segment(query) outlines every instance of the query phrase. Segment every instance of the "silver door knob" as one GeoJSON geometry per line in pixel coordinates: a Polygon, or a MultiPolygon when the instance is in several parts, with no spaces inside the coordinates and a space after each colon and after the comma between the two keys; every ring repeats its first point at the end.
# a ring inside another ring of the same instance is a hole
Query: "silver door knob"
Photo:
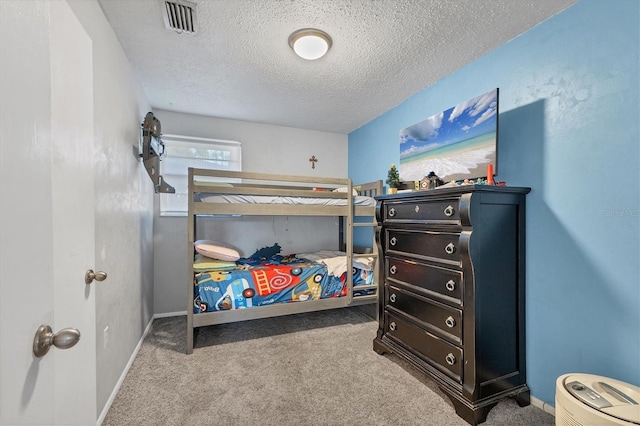
{"type": "Polygon", "coordinates": [[[101,271],[95,272],[91,269],[90,269],[86,271],[85,278],[85,283],[87,284],[91,284],[94,280],[99,281],[103,281],[107,278],[107,274],[105,272],[101,271]]]}
{"type": "Polygon", "coordinates": [[[41,325],[38,329],[35,335],[33,345],[33,352],[35,356],[39,358],[45,355],[49,350],[52,345],[60,349],[67,349],[72,347],[80,340],[80,333],[77,329],[71,328],[65,328],[54,334],[50,326],[46,325],[41,325]]]}

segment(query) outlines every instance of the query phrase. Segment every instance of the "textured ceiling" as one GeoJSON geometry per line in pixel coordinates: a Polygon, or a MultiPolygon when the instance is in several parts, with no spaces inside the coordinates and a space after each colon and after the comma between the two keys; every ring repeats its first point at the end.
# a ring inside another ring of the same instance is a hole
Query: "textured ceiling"
{"type": "Polygon", "coordinates": [[[152,106],[166,110],[346,134],[360,127],[435,82],[574,3],[577,0],[191,0],[197,4],[197,32],[194,36],[165,29],[162,13],[164,0],[98,0],[126,53],[152,106]],[[320,28],[331,35],[334,44],[326,56],[316,61],[307,61],[295,56],[288,44],[288,37],[293,31],[308,27],[320,28]]]}

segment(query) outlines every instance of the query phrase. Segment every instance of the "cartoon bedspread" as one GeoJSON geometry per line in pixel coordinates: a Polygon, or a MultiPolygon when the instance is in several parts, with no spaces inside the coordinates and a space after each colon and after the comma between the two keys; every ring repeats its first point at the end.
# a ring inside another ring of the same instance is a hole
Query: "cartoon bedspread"
{"type": "MultiPolygon", "coordinates": [[[[257,260],[242,258],[235,262],[235,266],[199,272],[195,277],[194,313],[246,308],[282,303],[295,302],[345,296],[347,291],[345,283],[345,274],[339,277],[330,274],[325,264],[292,255],[275,255],[268,258],[257,260]]],[[[367,294],[370,290],[358,292],[357,285],[372,284],[373,271],[353,267],[354,295],[367,294]]]]}

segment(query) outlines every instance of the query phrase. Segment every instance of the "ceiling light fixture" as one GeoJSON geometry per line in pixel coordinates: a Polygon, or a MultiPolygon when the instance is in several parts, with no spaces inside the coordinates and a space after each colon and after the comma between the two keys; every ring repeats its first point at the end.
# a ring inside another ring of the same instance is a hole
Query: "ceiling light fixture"
{"type": "Polygon", "coordinates": [[[315,60],[320,58],[326,54],[332,44],[332,39],[326,32],[316,29],[305,28],[296,31],[289,36],[289,44],[296,54],[302,58],[308,60],[315,60]]]}

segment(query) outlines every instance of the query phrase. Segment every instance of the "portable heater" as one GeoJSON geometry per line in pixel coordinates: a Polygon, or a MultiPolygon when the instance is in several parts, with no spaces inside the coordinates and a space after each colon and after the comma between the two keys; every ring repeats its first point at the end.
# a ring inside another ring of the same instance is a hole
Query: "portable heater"
{"type": "Polygon", "coordinates": [[[640,425],[640,388],[636,386],[613,379],[595,375],[587,374],[572,373],[559,376],[556,382],[555,409],[555,426],[625,426],[640,425]]]}

